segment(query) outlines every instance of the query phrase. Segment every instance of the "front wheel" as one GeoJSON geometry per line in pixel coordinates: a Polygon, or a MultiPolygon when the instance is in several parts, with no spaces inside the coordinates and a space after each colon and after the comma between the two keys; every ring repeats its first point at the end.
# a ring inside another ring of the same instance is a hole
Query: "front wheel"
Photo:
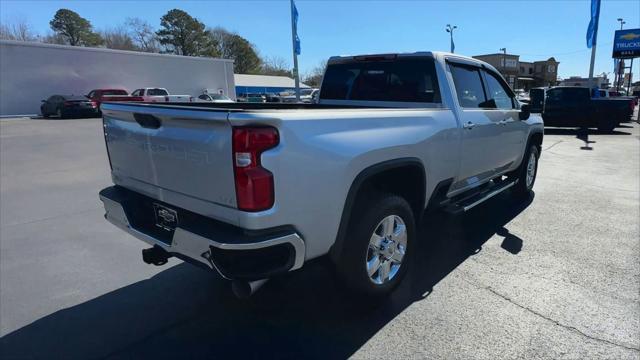
{"type": "Polygon", "coordinates": [[[350,289],[360,294],[377,296],[386,295],[395,289],[407,272],[415,243],[416,227],[413,212],[408,202],[404,198],[394,195],[386,194],[377,196],[362,206],[358,206],[359,214],[354,214],[353,221],[347,234],[343,250],[337,264],[338,272],[345,285],[350,289]]]}
{"type": "Polygon", "coordinates": [[[524,196],[529,195],[533,188],[537,176],[538,162],[540,153],[538,147],[535,145],[531,145],[525,154],[523,161],[518,171],[517,177],[518,181],[514,188],[515,195],[524,196]]]}

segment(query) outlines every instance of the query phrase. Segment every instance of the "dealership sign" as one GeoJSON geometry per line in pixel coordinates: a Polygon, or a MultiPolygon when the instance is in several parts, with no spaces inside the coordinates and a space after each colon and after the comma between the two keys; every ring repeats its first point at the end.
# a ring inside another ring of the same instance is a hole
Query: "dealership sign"
{"type": "Polygon", "coordinates": [[[619,30],[615,32],[613,48],[613,58],[629,58],[640,57],[640,29],[629,29],[625,30],[619,30]]]}

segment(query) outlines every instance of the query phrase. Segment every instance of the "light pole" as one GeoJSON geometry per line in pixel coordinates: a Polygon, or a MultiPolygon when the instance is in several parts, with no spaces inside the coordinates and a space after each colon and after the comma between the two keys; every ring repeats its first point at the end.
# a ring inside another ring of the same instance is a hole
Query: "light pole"
{"type": "Polygon", "coordinates": [[[449,24],[446,25],[446,30],[450,35],[450,48],[451,53],[454,53],[455,48],[453,40],[453,33],[456,28],[457,30],[457,26],[453,26],[449,24]]]}
{"type": "MultiPolygon", "coordinates": [[[[615,76],[616,90],[619,91],[620,85],[620,81],[624,77],[620,76],[620,67],[623,66],[623,60],[618,59],[618,65],[616,69],[615,70],[615,76]]],[[[618,18],[617,20],[620,24],[620,30],[623,30],[623,25],[627,23],[622,19],[624,18],[618,18]]]]}
{"type": "Polygon", "coordinates": [[[509,83],[509,79],[506,73],[506,48],[500,48],[499,50],[503,52],[502,63],[502,72],[503,74],[509,83]]]}

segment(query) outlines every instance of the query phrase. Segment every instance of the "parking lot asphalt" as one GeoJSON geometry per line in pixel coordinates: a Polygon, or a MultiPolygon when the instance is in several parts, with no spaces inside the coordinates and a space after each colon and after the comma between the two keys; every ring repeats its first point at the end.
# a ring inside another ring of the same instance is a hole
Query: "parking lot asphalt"
{"type": "Polygon", "coordinates": [[[144,264],[139,253],[146,246],[105,221],[97,192],[111,183],[99,119],[49,120],[0,120],[0,358],[197,358],[424,358],[457,359],[534,358],[573,359],[640,359],[640,125],[629,122],[612,134],[590,133],[588,144],[571,129],[547,129],[534,197],[519,203],[505,193],[459,217],[438,212],[427,215],[422,222],[418,259],[402,286],[387,300],[376,304],[369,299],[353,299],[341,292],[324,260],[309,262],[302,270],[268,283],[248,301],[239,301],[229,292],[229,285],[209,273],[174,259],[161,268],[144,264]]]}

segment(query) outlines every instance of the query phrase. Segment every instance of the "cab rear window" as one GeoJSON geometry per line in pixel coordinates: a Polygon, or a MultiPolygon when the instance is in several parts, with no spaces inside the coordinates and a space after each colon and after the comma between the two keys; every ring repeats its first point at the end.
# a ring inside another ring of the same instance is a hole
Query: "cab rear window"
{"type": "Polygon", "coordinates": [[[388,61],[356,61],[345,63],[338,63],[329,65],[323,79],[320,99],[331,100],[384,101],[401,102],[440,103],[441,99],[435,69],[434,60],[429,58],[401,58],[388,61]]]}

